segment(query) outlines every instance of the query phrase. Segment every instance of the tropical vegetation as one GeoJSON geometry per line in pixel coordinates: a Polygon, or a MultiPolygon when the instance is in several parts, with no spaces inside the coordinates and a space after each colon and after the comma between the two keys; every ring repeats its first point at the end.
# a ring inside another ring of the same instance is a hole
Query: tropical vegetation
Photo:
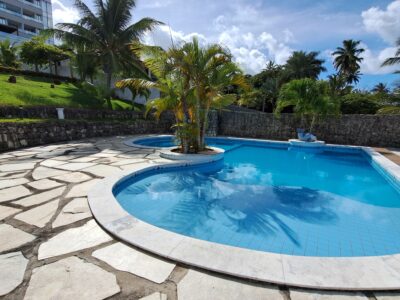
{"type": "Polygon", "coordinates": [[[295,114],[299,116],[303,127],[307,126],[310,132],[312,131],[314,126],[318,120],[328,115],[339,114],[339,104],[334,97],[330,97],[329,84],[324,81],[317,81],[310,78],[305,78],[294,80],[284,85],[281,89],[275,112],[278,116],[286,107],[292,107],[295,114]]]}
{"type": "Polygon", "coordinates": [[[173,110],[176,121],[175,127],[182,153],[205,151],[206,147],[205,140],[209,111],[213,108],[220,108],[232,103],[237,100],[237,94],[226,92],[227,87],[234,86],[247,89],[246,80],[240,69],[233,63],[231,54],[225,49],[219,45],[215,44],[204,47],[200,46],[198,41],[195,37],[191,42],[165,50],[158,47],[147,46],[135,43],[131,47],[136,56],[143,58],[143,63],[154,75],[154,80],[143,78],[132,78],[123,80],[117,83],[117,87],[121,88],[130,87],[135,89],[140,88],[157,88],[161,93],[161,97],[147,102],[147,111],[155,110],[157,118],[166,110],[173,110]]]}
{"type": "MultiPolygon", "coordinates": [[[[76,62],[87,63],[84,58],[88,56],[91,61],[96,60],[101,66],[106,77],[106,86],[110,91],[112,87],[112,80],[115,73],[124,70],[135,71],[139,74],[146,75],[146,74],[139,59],[133,56],[129,49],[128,44],[134,41],[139,41],[143,34],[162,23],[150,18],[144,18],[135,23],[131,24],[132,15],[131,11],[136,7],[136,0],[94,0],[95,11],[92,11],[82,0],[75,0],[75,7],[80,11],[81,19],[76,23],[58,23],[56,29],[50,29],[44,32],[49,35],[53,35],[57,38],[61,39],[78,53],[83,55],[83,59],[77,59],[76,62]]],[[[79,65],[82,66],[80,73],[84,78],[91,73],[93,74],[93,70],[88,70],[88,66],[79,65]]]]}

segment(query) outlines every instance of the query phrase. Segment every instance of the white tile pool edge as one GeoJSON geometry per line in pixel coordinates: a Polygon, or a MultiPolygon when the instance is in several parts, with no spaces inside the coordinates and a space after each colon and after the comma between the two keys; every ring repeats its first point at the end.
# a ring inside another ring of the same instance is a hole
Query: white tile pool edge
{"type": "MultiPolygon", "coordinates": [[[[283,285],[317,289],[362,291],[371,290],[400,290],[400,254],[384,256],[358,257],[309,257],[285,255],[258,251],[219,244],[188,237],[159,228],[142,221],[127,213],[119,204],[113,194],[112,190],[115,185],[127,177],[134,176],[150,170],[193,165],[214,161],[208,158],[200,162],[173,162],[166,164],[151,164],[147,167],[140,166],[136,169],[122,172],[104,179],[91,190],[88,195],[89,204],[95,218],[107,231],[128,243],[163,257],[189,265],[217,272],[248,279],[283,285]]],[[[400,167],[372,149],[365,147],[344,146],[328,145],[337,148],[355,148],[362,149],[373,161],[386,170],[393,179],[400,180],[400,167]]],[[[251,139],[228,138],[234,140],[253,140],[251,139]]],[[[264,140],[269,143],[285,143],[280,142],[264,140]]]]}

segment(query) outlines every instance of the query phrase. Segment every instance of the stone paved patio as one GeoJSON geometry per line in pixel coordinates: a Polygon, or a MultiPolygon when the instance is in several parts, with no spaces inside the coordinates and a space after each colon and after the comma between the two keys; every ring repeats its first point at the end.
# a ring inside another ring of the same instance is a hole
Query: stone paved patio
{"type": "Polygon", "coordinates": [[[128,170],[137,166],[162,161],[155,150],[137,149],[123,145],[122,141],[129,137],[114,137],[89,140],[37,147],[0,154],[0,299],[144,299],[148,300],[201,299],[288,299],[296,300],[321,299],[400,299],[400,292],[370,292],[348,293],[307,290],[245,281],[184,266],[154,256],[116,240],[100,228],[92,217],[86,198],[88,190],[102,178],[120,170],[128,170]]]}

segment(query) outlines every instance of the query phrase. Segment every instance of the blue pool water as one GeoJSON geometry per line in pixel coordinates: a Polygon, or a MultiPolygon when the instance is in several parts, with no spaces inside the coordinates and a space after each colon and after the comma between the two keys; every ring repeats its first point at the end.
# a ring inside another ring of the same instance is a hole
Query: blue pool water
{"type": "Polygon", "coordinates": [[[114,188],[114,194],[123,208],[135,217],[154,225],[186,236],[233,246],[263,251],[293,255],[316,256],[370,256],[400,253],[400,193],[397,185],[390,181],[370,163],[370,158],[359,150],[348,152],[331,150],[320,153],[311,153],[288,148],[286,144],[263,144],[226,141],[217,138],[209,144],[221,144],[228,150],[223,161],[198,167],[175,168],[162,171],[152,171],[124,181],[114,188]]]}

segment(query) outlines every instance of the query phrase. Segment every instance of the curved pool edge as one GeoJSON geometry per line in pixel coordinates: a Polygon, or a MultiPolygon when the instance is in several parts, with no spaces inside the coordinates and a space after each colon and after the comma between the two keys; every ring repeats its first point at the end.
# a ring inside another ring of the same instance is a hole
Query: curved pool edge
{"type": "MultiPolygon", "coordinates": [[[[119,182],[133,176],[152,170],[198,165],[213,161],[213,159],[194,162],[173,162],[165,164],[149,163],[146,167],[141,166],[136,169],[122,172],[104,179],[89,192],[88,201],[94,217],[106,231],[126,242],[144,250],[174,261],[220,273],[253,280],[288,286],[316,289],[359,291],[382,290],[400,290],[400,254],[381,256],[359,257],[312,257],[294,256],[264,252],[229,246],[192,238],[162,229],[142,221],[129,214],[119,205],[112,192],[113,187],[119,182]]],[[[372,160],[393,175],[397,181],[400,177],[400,167],[372,149],[364,147],[358,147],[370,155],[372,160]]]]}

